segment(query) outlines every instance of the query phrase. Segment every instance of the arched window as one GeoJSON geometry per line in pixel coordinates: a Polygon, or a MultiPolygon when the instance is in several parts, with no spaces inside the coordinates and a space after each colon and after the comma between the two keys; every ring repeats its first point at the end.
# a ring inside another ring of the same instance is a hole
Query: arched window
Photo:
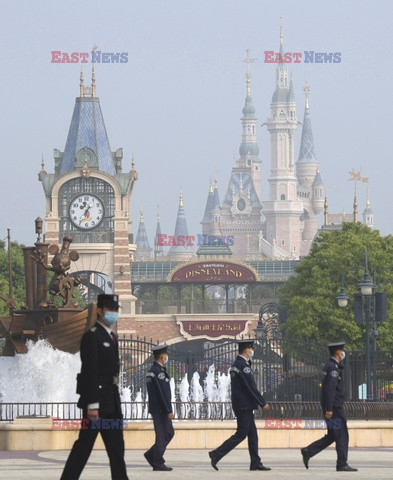
{"type": "Polygon", "coordinates": [[[285,200],[286,199],[285,194],[281,194],[281,198],[280,196],[281,200],[285,200]]]}

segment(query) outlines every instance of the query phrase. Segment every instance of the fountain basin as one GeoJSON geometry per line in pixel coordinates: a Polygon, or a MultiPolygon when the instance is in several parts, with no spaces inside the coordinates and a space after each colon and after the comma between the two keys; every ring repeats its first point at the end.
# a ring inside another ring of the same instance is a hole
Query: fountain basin
{"type": "MultiPolygon", "coordinates": [[[[78,425],[64,430],[53,429],[53,418],[19,418],[10,423],[0,424],[0,450],[70,450],[79,433],[78,425]]],[[[200,421],[179,420],[174,422],[175,436],[168,448],[173,449],[213,449],[235,432],[236,424],[235,420],[213,421],[200,421]]],[[[323,436],[327,430],[316,428],[305,428],[303,423],[301,428],[281,429],[266,428],[266,420],[256,420],[259,437],[260,448],[300,448],[323,436]]],[[[381,420],[350,420],[348,424],[350,439],[349,447],[393,447],[393,422],[381,420]]],[[[124,430],[125,448],[136,450],[149,448],[154,442],[154,431],[152,421],[130,421],[124,430]]],[[[94,449],[105,449],[102,440],[98,435],[94,449]]],[[[246,439],[238,448],[248,448],[246,439]]]]}

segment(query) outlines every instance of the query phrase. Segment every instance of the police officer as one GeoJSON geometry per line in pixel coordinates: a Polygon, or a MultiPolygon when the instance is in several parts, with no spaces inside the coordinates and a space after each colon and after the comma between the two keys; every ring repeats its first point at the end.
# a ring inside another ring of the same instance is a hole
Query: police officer
{"type": "Polygon", "coordinates": [[[324,416],[327,422],[327,434],[322,438],[314,442],[307,447],[301,449],[304,464],[307,470],[308,468],[309,459],[326,448],[334,442],[336,443],[337,459],[336,471],[353,472],[358,470],[351,467],[347,464],[348,452],[348,443],[349,439],[348,435],[347,422],[344,407],[343,361],[345,357],[344,342],[337,342],[328,345],[331,357],[323,368],[323,374],[321,394],[321,404],[324,416]]]}
{"type": "Polygon", "coordinates": [[[269,406],[259,391],[255,382],[251,366],[251,359],[254,353],[253,346],[254,340],[238,340],[239,348],[239,353],[230,371],[231,379],[231,393],[232,407],[237,419],[237,428],[236,433],[229,438],[220,446],[209,453],[212,467],[216,470],[218,461],[233,449],[248,436],[248,445],[251,462],[250,465],[250,470],[262,470],[269,471],[271,468],[264,466],[258,454],[258,436],[254,416],[254,410],[261,406],[263,410],[268,410],[269,406]]]}
{"type": "Polygon", "coordinates": [[[172,409],[171,398],[170,379],[165,366],[168,361],[167,345],[159,345],[152,348],[154,358],[154,362],[147,375],[147,388],[148,394],[149,412],[152,416],[155,430],[155,443],[149,450],[144,453],[145,458],[152,467],[154,471],[172,471],[171,467],[166,466],[163,456],[167,446],[174,436],[174,429],[172,423],[174,416],[172,409]]]}
{"type": "Polygon", "coordinates": [[[78,375],[77,392],[81,395],[77,406],[83,410],[83,418],[78,440],[74,443],[60,480],[78,480],[92,450],[96,438],[99,431],[103,439],[110,462],[112,480],[128,480],[124,458],[124,444],[121,406],[118,388],[119,360],[117,336],[111,329],[117,321],[119,305],[117,295],[100,294],[97,300],[97,323],[83,336],[80,348],[81,362],[82,360],[81,371],[78,375]]]}

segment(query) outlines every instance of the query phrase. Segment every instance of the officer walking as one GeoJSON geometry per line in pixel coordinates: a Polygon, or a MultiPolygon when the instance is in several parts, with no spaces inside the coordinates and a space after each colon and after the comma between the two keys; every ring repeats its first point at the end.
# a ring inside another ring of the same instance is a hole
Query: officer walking
{"type": "Polygon", "coordinates": [[[220,446],[209,453],[212,467],[216,470],[218,461],[233,449],[248,436],[248,445],[251,462],[250,465],[250,470],[260,470],[269,471],[271,468],[264,466],[258,454],[258,436],[254,416],[254,411],[260,406],[267,411],[269,407],[264,398],[258,390],[251,367],[251,359],[254,353],[253,346],[254,340],[240,340],[238,343],[239,353],[230,371],[231,379],[231,397],[233,410],[237,419],[237,428],[236,433],[229,438],[220,446]]]}
{"type": "Polygon", "coordinates": [[[78,375],[77,392],[81,395],[77,406],[83,410],[83,419],[78,440],[74,443],[60,480],[78,480],[92,450],[96,437],[100,431],[110,462],[112,480],[128,480],[124,458],[124,442],[122,426],[122,414],[118,386],[119,364],[118,343],[116,334],[110,328],[117,322],[119,305],[117,295],[100,294],[97,300],[97,323],[83,336],[80,348],[81,362],[82,360],[81,371],[78,375]]]}
{"type": "Polygon", "coordinates": [[[170,379],[165,366],[168,361],[167,345],[159,345],[152,348],[154,358],[154,362],[147,375],[147,388],[148,394],[149,412],[152,416],[155,430],[155,443],[144,455],[148,463],[152,466],[154,471],[172,471],[172,468],[165,465],[165,461],[163,457],[167,446],[174,436],[174,431],[172,423],[174,416],[172,412],[170,379]]]}
{"type": "Polygon", "coordinates": [[[331,357],[323,368],[323,373],[321,397],[321,404],[323,412],[327,425],[327,434],[322,438],[314,442],[307,447],[301,449],[304,464],[307,470],[308,468],[309,459],[317,454],[326,448],[334,442],[336,443],[337,459],[336,471],[353,472],[358,470],[349,466],[347,462],[348,454],[348,443],[349,439],[344,404],[343,361],[345,357],[345,352],[344,350],[345,342],[337,342],[328,345],[331,357]]]}

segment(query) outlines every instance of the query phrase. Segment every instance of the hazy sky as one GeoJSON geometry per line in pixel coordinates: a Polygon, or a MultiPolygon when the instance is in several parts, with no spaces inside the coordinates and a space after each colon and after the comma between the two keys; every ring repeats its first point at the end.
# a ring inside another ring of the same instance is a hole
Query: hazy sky
{"type": "MultiPolygon", "coordinates": [[[[285,51],[297,52],[311,50],[322,52],[341,52],[341,64],[291,64],[299,117],[302,121],[304,108],[303,86],[306,78],[311,85],[310,106],[316,153],[327,192],[331,212],[352,211],[353,186],[348,180],[348,172],[354,168],[370,179],[370,194],[376,224],[383,234],[392,233],[391,186],[393,141],[392,126],[392,1],[354,1],[172,0],[132,0],[107,2],[38,0],[6,1],[1,1],[2,27],[0,32],[2,73],[0,82],[2,169],[0,196],[0,238],[5,236],[9,226],[14,239],[26,243],[34,242],[34,218],[46,215],[43,189],[37,178],[43,153],[47,172],[53,172],[53,148],[64,149],[75,100],[79,93],[79,64],[51,64],[51,50],[89,52],[95,42],[103,52],[128,52],[128,64],[96,64],[97,89],[112,150],[123,147],[123,169],[129,170],[133,153],[139,175],[132,197],[133,233],[137,232],[140,202],[144,207],[147,230],[152,244],[156,221],[156,205],[160,204],[162,233],[173,234],[181,184],[190,235],[200,233],[210,176],[218,178],[220,195],[223,200],[233,162],[241,141],[241,115],[245,94],[245,51],[248,47],[258,60],[252,67],[252,95],[258,119],[258,139],[263,172],[262,199],[267,199],[270,162],[270,139],[266,128],[261,126],[269,114],[275,79],[275,65],[264,63],[264,51],[279,49],[279,18],[283,18],[285,51]]],[[[364,210],[366,189],[363,183],[359,187],[359,212],[364,210]]],[[[296,139],[296,159],[298,154],[301,131],[299,127],[296,139]]],[[[84,66],[85,78],[90,76],[89,64],[84,66]]]]}

